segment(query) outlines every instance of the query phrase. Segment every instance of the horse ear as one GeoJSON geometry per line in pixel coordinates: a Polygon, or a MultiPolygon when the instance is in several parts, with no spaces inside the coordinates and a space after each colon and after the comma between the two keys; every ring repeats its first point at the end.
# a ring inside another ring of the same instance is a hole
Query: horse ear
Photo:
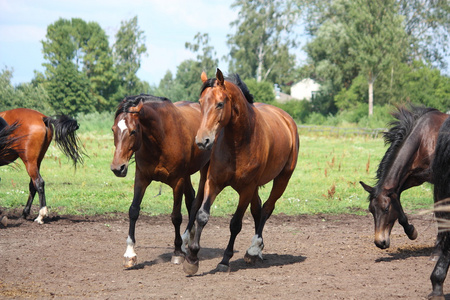
{"type": "Polygon", "coordinates": [[[128,111],[131,113],[139,113],[143,106],[143,101],[140,101],[137,106],[133,107],[130,107],[128,111]]]}
{"type": "Polygon", "coordinates": [[[365,191],[368,191],[366,192],[371,193],[373,191],[373,187],[370,186],[361,181],[359,183],[361,184],[365,191]]]}
{"type": "Polygon", "coordinates": [[[207,79],[207,74],[205,72],[204,70],[201,74],[201,79],[204,84],[206,82],[208,78],[207,79]]]}
{"type": "Polygon", "coordinates": [[[223,87],[224,83],[224,78],[222,73],[220,69],[218,68],[217,67],[216,76],[216,80],[217,78],[218,85],[222,85],[223,87]]]}

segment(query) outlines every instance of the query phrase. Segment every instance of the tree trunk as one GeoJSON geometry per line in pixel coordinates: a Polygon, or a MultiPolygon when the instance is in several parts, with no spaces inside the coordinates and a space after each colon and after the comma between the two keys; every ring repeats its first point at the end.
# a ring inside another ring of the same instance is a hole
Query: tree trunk
{"type": "Polygon", "coordinates": [[[264,60],[263,45],[261,44],[259,48],[258,59],[258,66],[256,72],[256,78],[257,82],[261,82],[262,80],[263,64],[264,60]]]}
{"type": "Polygon", "coordinates": [[[369,113],[369,117],[373,115],[373,89],[374,77],[372,72],[370,70],[369,75],[369,80],[368,85],[369,83],[368,92],[368,99],[369,113]]]}

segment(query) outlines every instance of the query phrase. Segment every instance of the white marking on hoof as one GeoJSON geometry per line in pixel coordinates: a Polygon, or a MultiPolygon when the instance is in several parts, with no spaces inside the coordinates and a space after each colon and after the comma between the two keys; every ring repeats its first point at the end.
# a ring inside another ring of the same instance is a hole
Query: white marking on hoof
{"type": "Polygon", "coordinates": [[[36,222],[41,225],[44,224],[43,219],[48,216],[48,210],[46,206],[45,206],[40,209],[38,217],[34,220],[36,222]]]}
{"type": "Polygon", "coordinates": [[[121,132],[125,130],[126,128],[127,130],[127,127],[126,123],[124,119],[121,119],[123,120],[119,121],[117,125],[121,131],[121,132]]]}
{"type": "Polygon", "coordinates": [[[130,236],[128,236],[127,241],[127,247],[126,251],[124,255],[125,258],[132,258],[136,256],[137,256],[134,249],[135,245],[132,240],[130,236]]]}
{"type": "Polygon", "coordinates": [[[8,219],[7,216],[3,216],[1,219],[1,224],[5,227],[7,227],[8,223],[8,219]]]}
{"type": "Polygon", "coordinates": [[[250,247],[247,251],[247,253],[251,256],[258,257],[262,260],[263,259],[262,255],[262,251],[264,247],[263,241],[262,237],[258,237],[258,235],[254,235],[252,239],[252,242],[250,247]]]}

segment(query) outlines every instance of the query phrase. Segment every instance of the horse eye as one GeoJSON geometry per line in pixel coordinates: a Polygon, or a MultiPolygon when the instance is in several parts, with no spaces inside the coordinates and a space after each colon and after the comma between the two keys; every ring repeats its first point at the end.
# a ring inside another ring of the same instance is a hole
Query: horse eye
{"type": "Polygon", "coordinates": [[[135,129],[134,131],[133,129],[130,133],[130,135],[135,135],[136,133],[135,129]]]}
{"type": "Polygon", "coordinates": [[[222,109],[224,106],[224,102],[219,102],[216,107],[218,109],[222,109]]]}

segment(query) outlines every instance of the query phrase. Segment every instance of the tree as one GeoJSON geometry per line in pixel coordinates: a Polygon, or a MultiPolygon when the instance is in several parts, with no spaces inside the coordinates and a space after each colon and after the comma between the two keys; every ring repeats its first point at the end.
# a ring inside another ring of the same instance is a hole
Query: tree
{"type": "Polygon", "coordinates": [[[232,27],[236,27],[236,33],[233,35],[228,35],[228,44],[230,47],[230,71],[239,73],[242,78],[254,78],[259,82],[264,80],[281,83],[282,78],[291,72],[295,64],[295,56],[289,53],[289,49],[296,45],[290,35],[298,16],[298,12],[293,6],[291,1],[272,0],[257,0],[253,1],[237,0],[232,5],[233,8],[240,8],[238,19],[230,24],[232,27]]]}
{"type": "Polygon", "coordinates": [[[75,115],[79,113],[86,113],[95,111],[94,103],[90,89],[90,81],[84,73],[78,71],[76,66],[71,60],[58,64],[53,74],[46,87],[52,106],[57,113],[62,113],[71,115],[75,115]]]}
{"type": "MultiPolygon", "coordinates": [[[[60,19],[47,27],[46,40],[42,41],[44,57],[47,61],[43,64],[46,68],[46,76],[47,80],[52,82],[50,86],[54,89],[59,90],[58,95],[65,90],[64,86],[57,88],[59,79],[57,76],[64,73],[70,74],[76,77],[87,77],[89,85],[87,96],[84,100],[93,102],[85,104],[94,109],[101,110],[112,107],[111,97],[116,90],[115,75],[113,67],[110,48],[109,48],[107,36],[97,23],[93,22],[87,23],[79,18],[74,18],[70,20],[60,19]],[[60,69],[67,66],[70,70],[64,71],[60,69]],[[72,72],[78,72],[77,76],[72,72]]],[[[61,109],[63,108],[52,99],[52,104],[61,109]]],[[[67,110],[73,111],[72,107],[67,110]]],[[[52,91],[51,95],[55,95],[52,91]]],[[[62,81],[59,84],[63,85],[62,81]]]]}
{"type": "Polygon", "coordinates": [[[136,74],[141,66],[141,60],[143,55],[146,55],[147,49],[145,45],[145,39],[144,32],[139,28],[137,15],[128,21],[122,21],[120,29],[115,36],[116,40],[113,49],[114,60],[120,84],[125,94],[130,95],[140,94],[142,92],[142,84],[136,74]]]}

